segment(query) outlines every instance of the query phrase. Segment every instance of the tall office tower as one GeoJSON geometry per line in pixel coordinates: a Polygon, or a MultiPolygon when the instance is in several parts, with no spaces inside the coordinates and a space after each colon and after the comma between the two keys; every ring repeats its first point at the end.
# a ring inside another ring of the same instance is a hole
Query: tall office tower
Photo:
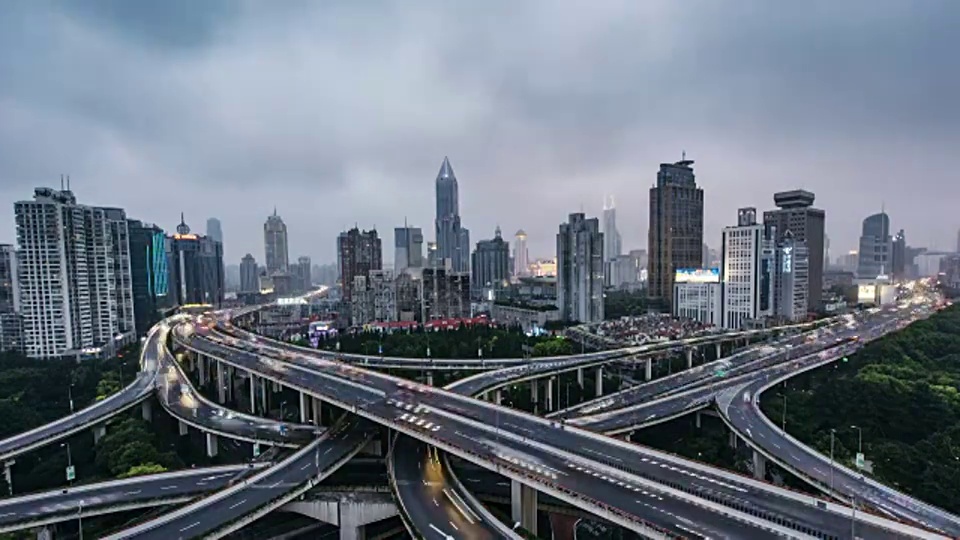
{"type": "Polygon", "coordinates": [[[127,256],[126,271],[129,275],[129,246],[114,246],[115,241],[126,241],[125,228],[114,223],[122,213],[108,209],[79,205],[72,191],[36,188],[33,200],[14,203],[19,247],[17,269],[24,326],[24,350],[31,358],[52,358],[66,355],[75,356],[90,354],[90,349],[100,349],[97,353],[111,354],[116,344],[115,338],[120,332],[120,319],[126,325],[133,326],[130,303],[133,291],[116,289],[129,285],[129,276],[116,276],[114,272],[123,271],[124,265],[114,259],[127,256]]]}
{"type": "Polygon", "coordinates": [[[521,228],[515,235],[513,261],[513,276],[518,278],[529,275],[529,254],[527,244],[527,235],[521,228]]]}
{"type": "Polygon", "coordinates": [[[891,273],[894,280],[899,281],[904,280],[907,276],[905,232],[902,228],[892,240],[891,253],[891,273]]]}
{"type": "Polygon", "coordinates": [[[169,301],[168,279],[169,275],[165,232],[158,226],[131,219],[128,222],[132,292],[135,324],[138,334],[145,335],[161,318],[163,308],[168,307],[169,301]]]}
{"type": "Polygon", "coordinates": [[[273,215],[269,216],[264,225],[265,262],[268,275],[272,275],[276,273],[289,273],[288,238],[286,225],[274,209],[273,215]]]}
{"type": "Polygon", "coordinates": [[[458,182],[447,157],[445,156],[436,180],[436,216],[435,225],[438,265],[442,266],[445,259],[449,260],[453,270],[457,272],[464,272],[469,271],[469,232],[462,228],[459,212],[458,191],[458,182]]]}
{"type": "Polygon", "coordinates": [[[879,276],[891,272],[892,241],[889,229],[889,217],[884,211],[867,217],[863,222],[861,235],[859,243],[859,255],[857,271],[857,277],[863,279],[874,279],[879,276]]]}
{"type": "Polygon", "coordinates": [[[421,268],[423,265],[423,235],[421,229],[417,227],[411,227],[405,224],[404,227],[398,227],[394,229],[395,241],[394,270],[397,275],[407,268],[421,268]]]}
{"type": "Polygon", "coordinates": [[[827,271],[830,266],[830,237],[825,234],[824,237],[824,247],[823,266],[823,270],[827,271]]]}
{"type": "Polygon", "coordinates": [[[472,256],[471,291],[475,298],[491,299],[496,293],[509,285],[510,270],[509,261],[509,244],[503,240],[499,225],[495,230],[494,239],[479,241],[472,256]]]}
{"type": "Polygon", "coordinates": [[[650,206],[648,240],[648,297],[669,304],[672,300],[674,275],[677,269],[701,267],[703,259],[703,190],[697,186],[693,169],[693,161],[684,159],[677,163],[661,163],[656,185],[650,189],[650,206]]]}
{"type": "Polygon", "coordinates": [[[23,329],[22,320],[19,314],[19,291],[17,283],[17,266],[16,251],[13,245],[6,244],[0,244],[0,352],[14,351],[23,352],[23,329]]]}
{"type": "Polygon", "coordinates": [[[721,281],[721,327],[738,329],[773,314],[773,280],[774,244],[767,239],[764,226],[756,221],[756,208],[749,207],[738,209],[738,226],[723,228],[722,235],[721,281]]]}
{"type": "Polygon", "coordinates": [[[206,223],[206,236],[218,242],[223,243],[223,239],[222,226],[220,220],[216,218],[209,218],[206,223]]]}
{"type": "Polygon", "coordinates": [[[604,270],[603,235],[600,231],[599,220],[595,218],[587,219],[583,213],[574,213],[569,215],[569,221],[560,225],[557,237],[557,302],[562,320],[589,323],[602,321],[604,317],[603,290],[604,270]]]}
{"type": "Polygon", "coordinates": [[[298,259],[294,274],[297,280],[297,288],[302,291],[309,291],[312,287],[312,279],[311,270],[312,262],[310,257],[306,256],[300,256],[298,259]]]}
{"type": "MultiPolygon", "coordinates": [[[[791,321],[800,321],[805,319],[809,310],[809,275],[814,268],[811,264],[811,252],[805,244],[795,239],[790,231],[787,231],[777,245],[774,281],[775,308],[774,314],[781,319],[791,321]]],[[[816,253],[823,254],[822,249],[818,249],[816,253]]],[[[822,265],[817,265],[816,269],[822,270],[822,265]]]]}
{"type": "Polygon", "coordinates": [[[622,252],[621,237],[616,225],[616,210],[613,196],[611,196],[604,200],[602,218],[602,232],[604,235],[604,248],[603,246],[605,260],[604,267],[604,277],[606,286],[613,286],[616,272],[616,263],[617,259],[622,252]]]}
{"type": "Polygon", "coordinates": [[[957,240],[957,244],[956,249],[957,247],[957,252],[960,253],[960,230],[958,230],[957,240]]]}
{"type": "Polygon", "coordinates": [[[219,307],[223,301],[225,288],[222,244],[208,237],[192,233],[181,214],[181,222],[177,227],[177,233],[167,238],[166,247],[169,269],[169,286],[171,299],[174,305],[207,304],[219,307]]]}
{"type": "Polygon", "coordinates": [[[808,310],[819,310],[822,304],[823,266],[825,219],[824,211],[812,207],[815,197],[813,193],[803,190],[794,190],[774,194],[774,201],[778,209],[764,212],[763,220],[768,232],[768,236],[780,245],[789,231],[793,240],[804,245],[808,254],[808,289],[806,297],[808,310]],[[769,234],[774,227],[776,231],[775,235],[769,234]]]}
{"type": "Polygon", "coordinates": [[[259,276],[258,267],[255,258],[249,253],[242,258],[240,265],[240,292],[248,293],[259,291],[259,276]]]}
{"type": "Polygon", "coordinates": [[[376,230],[362,231],[356,227],[341,233],[338,238],[338,264],[342,289],[341,298],[346,304],[350,303],[355,280],[357,276],[369,277],[371,270],[382,270],[382,246],[376,230]]]}
{"type": "Polygon", "coordinates": [[[134,299],[132,285],[131,262],[128,222],[124,210],[116,208],[103,208],[104,216],[107,222],[112,239],[112,256],[114,284],[113,290],[116,297],[116,303],[117,333],[124,336],[125,342],[132,343],[137,334],[138,330],[135,325],[134,299]]]}

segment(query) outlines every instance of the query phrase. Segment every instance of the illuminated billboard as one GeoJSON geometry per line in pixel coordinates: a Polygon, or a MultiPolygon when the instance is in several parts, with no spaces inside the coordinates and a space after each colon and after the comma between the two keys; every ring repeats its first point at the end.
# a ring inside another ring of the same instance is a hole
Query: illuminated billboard
{"type": "Polygon", "coordinates": [[[675,274],[675,283],[720,283],[720,275],[719,266],[714,268],[678,269],[675,274]]]}
{"type": "Polygon", "coordinates": [[[862,284],[858,286],[858,294],[857,299],[859,304],[873,304],[877,302],[877,285],[871,284],[862,284]]]}
{"type": "Polygon", "coordinates": [[[165,248],[165,236],[163,232],[159,231],[152,235],[151,241],[146,253],[147,260],[146,265],[148,273],[148,285],[151,289],[149,293],[156,297],[166,296],[169,292],[168,287],[168,277],[167,254],[165,248]]]}

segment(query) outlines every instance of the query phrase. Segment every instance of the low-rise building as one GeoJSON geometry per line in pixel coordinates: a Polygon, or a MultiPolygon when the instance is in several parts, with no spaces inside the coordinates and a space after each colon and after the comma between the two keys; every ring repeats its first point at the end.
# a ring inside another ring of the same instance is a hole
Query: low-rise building
{"type": "Polygon", "coordinates": [[[676,271],[674,279],[674,290],[672,306],[672,315],[677,318],[694,320],[704,324],[719,326],[721,322],[722,303],[720,275],[718,267],[710,269],[686,269],[676,271]]]}
{"type": "Polygon", "coordinates": [[[554,305],[518,304],[513,304],[497,302],[491,306],[491,317],[497,324],[520,325],[524,331],[528,332],[538,329],[544,329],[548,322],[560,321],[559,309],[554,305]]]}

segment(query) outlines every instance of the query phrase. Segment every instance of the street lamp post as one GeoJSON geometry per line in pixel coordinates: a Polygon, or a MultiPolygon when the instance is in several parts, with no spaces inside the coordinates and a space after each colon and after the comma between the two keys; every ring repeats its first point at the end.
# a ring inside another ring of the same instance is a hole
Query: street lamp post
{"type": "Polygon", "coordinates": [[[79,540],[83,540],[83,534],[82,513],[82,509],[84,501],[81,499],[78,503],[78,520],[79,540]]]}
{"type": "Polygon", "coordinates": [[[283,421],[285,417],[285,407],[287,403],[286,401],[282,401],[280,405],[280,420],[283,421]]]}
{"type": "Polygon", "coordinates": [[[851,429],[856,429],[858,432],[858,453],[861,454],[863,453],[862,442],[862,428],[858,426],[852,424],[851,429]]]}
{"type": "Polygon", "coordinates": [[[783,397],[782,420],[782,432],[785,433],[786,418],[787,400],[787,396],[785,392],[782,396],[783,397]]]}
{"type": "MultiPolygon", "coordinates": [[[[61,447],[65,447],[66,448],[68,463],[68,469],[72,469],[72,459],[70,443],[69,442],[61,443],[61,447]]],[[[72,485],[73,481],[72,479],[68,481],[72,485]]]]}
{"type": "Polygon", "coordinates": [[[72,381],[68,387],[68,395],[70,410],[71,415],[75,412],[74,401],[72,394],[72,389],[74,385],[72,381]]]}

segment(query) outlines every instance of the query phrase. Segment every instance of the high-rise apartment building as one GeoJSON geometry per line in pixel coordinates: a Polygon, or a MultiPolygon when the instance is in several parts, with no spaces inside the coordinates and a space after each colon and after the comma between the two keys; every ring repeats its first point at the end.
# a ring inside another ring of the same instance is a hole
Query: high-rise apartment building
{"type": "Polygon", "coordinates": [[[253,256],[248,253],[242,259],[240,265],[240,292],[246,293],[259,292],[259,275],[257,262],[253,256]]]}
{"type": "Polygon", "coordinates": [[[169,276],[165,232],[157,226],[136,220],[128,220],[132,293],[135,324],[138,334],[145,335],[153,325],[161,319],[162,311],[170,303],[168,282],[169,276]]]}
{"type": "Polygon", "coordinates": [[[465,272],[455,272],[445,268],[424,268],[421,274],[420,287],[420,306],[421,310],[420,319],[423,322],[440,319],[455,319],[466,318],[471,315],[470,288],[470,275],[465,272]]]}
{"type": "Polygon", "coordinates": [[[397,275],[407,268],[421,268],[423,265],[423,235],[421,229],[417,227],[411,227],[405,224],[404,227],[398,227],[394,229],[395,242],[394,261],[394,270],[397,275]]]}
{"type": "Polygon", "coordinates": [[[398,320],[397,291],[395,275],[393,271],[389,269],[371,270],[367,276],[355,276],[351,304],[352,325],[358,326],[375,322],[390,322],[398,320]]]}
{"type": "Polygon", "coordinates": [[[773,314],[774,277],[773,273],[774,255],[774,245],[767,237],[764,225],[756,223],[757,212],[755,208],[750,207],[738,209],[738,222],[736,226],[724,228],[722,232],[721,281],[721,318],[720,325],[725,328],[739,329],[773,314]]]}
{"type": "Polygon", "coordinates": [[[648,239],[648,297],[668,304],[672,301],[674,273],[679,269],[700,267],[703,261],[703,215],[704,201],[703,190],[697,186],[693,169],[693,161],[684,159],[677,163],[661,163],[656,185],[650,189],[650,205],[648,239]]]}
{"type": "Polygon", "coordinates": [[[34,358],[111,354],[119,336],[132,337],[134,328],[129,260],[129,244],[116,245],[128,241],[125,216],[122,211],[79,205],[72,191],[36,188],[33,200],[15,203],[18,249],[17,270],[22,310],[25,354],[34,358]],[[127,276],[117,276],[116,272],[125,272],[127,276]]]}
{"type": "Polygon", "coordinates": [[[17,264],[16,251],[13,245],[5,244],[0,244],[0,352],[14,351],[23,352],[23,329],[22,320],[19,314],[19,291],[17,283],[17,264]]]}
{"type": "Polygon", "coordinates": [[[863,279],[874,279],[881,275],[889,274],[892,270],[892,241],[889,228],[889,216],[884,212],[867,216],[862,225],[862,232],[859,242],[859,254],[857,270],[857,277],[863,279]]]}
{"type": "Polygon", "coordinates": [[[225,289],[222,244],[208,237],[192,233],[181,214],[181,222],[177,227],[177,234],[167,237],[166,248],[168,259],[170,296],[174,305],[207,304],[217,307],[223,302],[225,289]]]}
{"type": "Polygon", "coordinates": [[[287,227],[275,209],[273,215],[269,216],[264,225],[265,258],[265,262],[268,275],[272,275],[276,273],[281,273],[285,274],[289,272],[289,260],[287,227]]]}
{"type": "Polygon", "coordinates": [[[296,288],[300,291],[307,291],[311,289],[313,284],[311,272],[312,262],[310,257],[306,256],[299,256],[293,273],[296,280],[296,288]]]}
{"type": "Polygon", "coordinates": [[[801,190],[774,193],[774,201],[778,209],[764,212],[763,220],[770,238],[778,245],[782,244],[789,233],[792,241],[803,245],[808,255],[808,269],[807,282],[808,290],[806,296],[807,308],[811,310],[820,310],[822,303],[824,239],[825,233],[825,214],[823,210],[813,208],[815,196],[812,192],[801,190]]]}
{"type": "Polygon", "coordinates": [[[603,293],[604,271],[603,236],[600,231],[599,220],[595,218],[587,219],[583,213],[574,213],[569,215],[569,221],[560,225],[557,237],[557,302],[562,320],[589,323],[602,321],[604,317],[603,293]]]}
{"type": "Polygon", "coordinates": [[[338,238],[338,264],[342,289],[341,299],[348,305],[351,300],[356,276],[369,277],[370,271],[382,269],[382,244],[376,230],[362,231],[355,227],[347,231],[341,233],[338,238]]]}
{"type": "Polygon", "coordinates": [[[517,278],[524,277],[529,275],[529,254],[527,244],[527,235],[521,228],[515,235],[513,255],[513,264],[512,275],[517,278]]]}
{"type": "Polygon", "coordinates": [[[475,298],[487,297],[508,286],[510,274],[509,255],[509,244],[502,238],[501,229],[496,227],[494,239],[479,241],[472,256],[472,270],[471,279],[472,293],[475,298]]]}
{"type": "Polygon", "coordinates": [[[206,236],[218,242],[223,243],[223,239],[222,226],[220,220],[216,218],[208,218],[206,225],[206,236]]]}
{"type": "Polygon", "coordinates": [[[445,260],[449,260],[452,269],[456,272],[469,272],[469,231],[462,227],[459,212],[459,199],[458,182],[447,157],[445,157],[436,180],[436,218],[435,222],[438,265],[443,266],[445,260]]]}

